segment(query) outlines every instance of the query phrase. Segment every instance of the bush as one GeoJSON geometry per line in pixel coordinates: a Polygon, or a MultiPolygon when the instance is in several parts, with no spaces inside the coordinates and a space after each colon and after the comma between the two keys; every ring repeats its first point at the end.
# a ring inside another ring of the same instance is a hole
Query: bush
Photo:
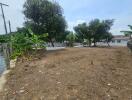
{"type": "Polygon", "coordinates": [[[17,33],[11,36],[11,40],[12,48],[13,52],[12,50],[11,58],[13,59],[19,56],[21,56],[25,53],[28,53],[30,50],[35,49],[35,51],[39,48],[45,48],[45,41],[40,38],[45,37],[49,36],[48,35],[48,34],[41,35],[39,36],[34,34],[30,28],[29,30],[29,34],[25,33],[17,33]]]}
{"type": "Polygon", "coordinates": [[[74,43],[77,38],[76,34],[75,34],[71,32],[71,33],[68,34],[66,38],[68,42],[68,46],[73,47],[74,45],[74,43]]]}

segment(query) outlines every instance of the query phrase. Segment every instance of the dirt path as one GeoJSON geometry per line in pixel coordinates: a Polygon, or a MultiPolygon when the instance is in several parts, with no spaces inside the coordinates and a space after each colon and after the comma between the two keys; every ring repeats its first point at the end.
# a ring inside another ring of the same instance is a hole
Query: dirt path
{"type": "Polygon", "coordinates": [[[128,49],[126,48],[109,48],[111,49],[105,48],[68,48],[70,49],[60,50],[61,51],[43,53],[41,52],[39,57],[31,61],[22,61],[24,62],[19,61],[16,68],[8,75],[8,81],[5,87],[4,93],[0,93],[0,100],[132,100],[132,56],[128,53],[128,49]]]}

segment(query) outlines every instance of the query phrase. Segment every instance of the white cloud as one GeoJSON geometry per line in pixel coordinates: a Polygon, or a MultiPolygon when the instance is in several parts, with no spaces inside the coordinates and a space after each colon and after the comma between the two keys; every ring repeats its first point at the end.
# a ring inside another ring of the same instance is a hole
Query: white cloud
{"type": "Polygon", "coordinates": [[[129,30],[129,29],[128,25],[132,25],[132,19],[131,21],[132,17],[132,16],[117,16],[115,20],[114,24],[111,30],[112,33],[115,34],[124,34],[119,31],[128,30],[129,30]]]}
{"type": "Polygon", "coordinates": [[[86,22],[85,20],[79,19],[75,21],[69,21],[68,24],[68,30],[73,31],[73,28],[79,24],[86,22]]]}
{"type": "MultiPolygon", "coordinates": [[[[112,32],[112,34],[116,35],[120,34],[124,34],[119,31],[128,30],[129,30],[129,29],[128,25],[132,25],[132,19],[131,21],[132,17],[132,16],[114,16],[115,22],[114,20],[114,24],[111,29],[110,32],[112,32]]],[[[88,19],[82,20],[84,19],[79,19],[75,21],[69,21],[68,24],[69,27],[67,28],[72,31],[73,31],[73,27],[75,27],[75,26],[84,22],[90,23],[89,22],[90,20],[94,20],[92,19],[90,19],[86,20],[88,19]]],[[[103,20],[103,18],[99,18],[102,20],[103,20]]],[[[112,20],[112,17],[111,18],[112,20]]],[[[104,19],[105,21],[105,18],[104,19]]]]}
{"type": "MultiPolygon", "coordinates": [[[[120,31],[123,30],[128,30],[127,24],[128,25],[132,25],[132,18],[131,7],[130,5],[129,10],[127,7],[127,5],[124,6],[124,9],[128,9],[128,10],[125,11],[125,12],[113,13],[106,14],[106,10],[105,13],[101,13],[102,8],[104,12],[105,8],[109,10],[110,10],[111,12],[111,8],[115,10],[112,10],[113,11],[117,10],[111,7],[113,6],[111,5],[106,8],[105,6],[101,6],[106,3],[112,2],[113,5],[114,1],[108,0],[102,0],[101,2],[98,0],[55,0],[60,3],[60,4],[64,9],[64,15],[65,15],[68,22],[68,29],[73,31],[73,27],[81,23],[85,22],[89,23],[88,22],[96,17],[96,18],[105,19],[105,18],[108,19],[108,18],[112,19],[116,19],[113,27],[112,28],[111,32],[114,34],[121,34],[120,31]]],[[[6,17],[6,21],[11,20],[12,28],[13,31],[17,30],[16,29],[16,27],[21,27],[23,22],[24,22],[24,15],[22,13],[23,6],[22,6],[25,1],[26,0],[0,0],[0,2],[6,3],[10,5],[9,7],[4,7],[4,9],[6,17]]],[[[5,33],[4,30],[3,21],[1,15],[1,10],[0,13],[0,33],[5,33]]],[[[132,1],[130,0],[125,0],[127,1],[122,1],[128,3],[132,1]]],[[[115,5],[117,5],[116,3],[115,5]]]]}
{"type": "MultiPolygon", "coordinates": [[[[22,27],[23,25],[24,19],[24,15],[22,13],[23,5],[25,1],[26,0],[0,0],[0,2],[7,4],[9,4],[9,7],[3,7],[5,14],[6,21],[7,27],[9,30],[8,26],[8,22],[10,19],[11,23],[12,31],[16,31],[16,27],[22,27]]],[[[0,34],[5,34],[5,31],[3,25],[3,19],[1,15],[0,18],[0,34]]],[[[1,14],[1,8],[0,10],[0,16],[1,14]]]]}

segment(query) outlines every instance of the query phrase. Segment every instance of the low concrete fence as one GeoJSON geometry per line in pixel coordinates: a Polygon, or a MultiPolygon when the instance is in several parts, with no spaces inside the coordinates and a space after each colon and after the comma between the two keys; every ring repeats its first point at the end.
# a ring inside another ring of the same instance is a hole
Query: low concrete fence
{"type": "MultiPolygon", "coordinates": [[[[55,47],[65,47],[66,45],[66,43],[62,43],[56,42],[54,44],[55,47]]],[[[46,47],[52,47],[52,44],[50,43],[46,43],[46,47]]]]}
{"type": "Polygon", "coordinates": [[[6,62],[7,69],[11,68],[10,67],[10,58],[11,52],[9,44],[5,43],[4,43],[0,44],[1,53],[2,52],[3,52],[6,62]]]}

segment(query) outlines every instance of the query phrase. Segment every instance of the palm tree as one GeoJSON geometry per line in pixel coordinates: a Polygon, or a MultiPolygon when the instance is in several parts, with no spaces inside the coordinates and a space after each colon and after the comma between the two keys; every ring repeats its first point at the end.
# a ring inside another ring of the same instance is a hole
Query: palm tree
{"type": "Polygon", "coordinates": [[[124,36],[129,36],[131,40],[132,38],[132,25],[128,25],[128,26],[130,29],[130,31],[120,31],[122,32],[126,35],[124,36]]]}

